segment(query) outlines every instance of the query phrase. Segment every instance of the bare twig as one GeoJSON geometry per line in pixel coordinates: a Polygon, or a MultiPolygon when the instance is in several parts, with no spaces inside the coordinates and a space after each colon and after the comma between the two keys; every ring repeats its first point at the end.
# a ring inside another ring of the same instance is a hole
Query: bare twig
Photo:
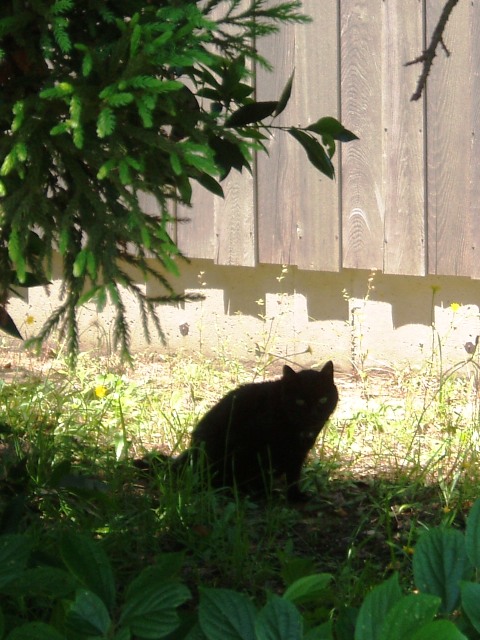
{"type": "Polygon", "coordinates": [[[418,81],[416,89],[411,98],[412,101],[417,100],[421,97],[423,91],[436,53],[437,45],[441,45],[446,55],[449,57],[450,53],[443,40],[443,34],[451,13],[458,0],[447,0],[436,26],[433,32],[429,46],[420,56],[409,62],[405,63],[405,66],[421,63],[423,67],[421,74],[418,81]]]}

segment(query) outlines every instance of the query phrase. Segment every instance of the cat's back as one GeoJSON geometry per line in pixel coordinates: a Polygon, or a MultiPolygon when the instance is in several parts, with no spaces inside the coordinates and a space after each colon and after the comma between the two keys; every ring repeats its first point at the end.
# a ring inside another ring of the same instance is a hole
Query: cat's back
{"type": "Polygon", "coordinates": [[[268,381],[257,383],[248,383],[231,390],[208,411],[199,421],[192,434],[193,442],[201,440],[204,435],[211,435],[222,432],[229,428],[239,425],[246,426],[250,423],[260,421],[265,414],[271,412],[275,406],[275,397],[279,381],[268,381]]]}

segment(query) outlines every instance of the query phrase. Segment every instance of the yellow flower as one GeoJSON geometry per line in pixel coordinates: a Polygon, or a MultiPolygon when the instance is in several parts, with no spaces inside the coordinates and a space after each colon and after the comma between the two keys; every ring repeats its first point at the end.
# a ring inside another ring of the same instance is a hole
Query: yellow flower
{"type": "Polygon", "coordinates": [[[105,386],[101,385],[97,385],[95,388],[95,394],[97,398],[101,398],[100,399],[105,397],[107,393],[107,389],[105,386]]]}
{"type": "Polygon", "coordinates": [[[34,324],[35,320],[34,316],[31,315],[27,315],[25,318],[25,322],[27,325],[31,325],[34,324]]]}
{"type": "Polygon", "coordinates": [[[413,555],[415,550],[414,549],[414,548],[409,546],[405,546],[404,545],[403,550],[407,555],[413,555]]]}
{"type": "Polygon", "coordinates": [[[460,304],[456,302],[452,302],[450,305],[451,310],[455,313],[456,312],[460,309],[461,305],[460,304]]]}

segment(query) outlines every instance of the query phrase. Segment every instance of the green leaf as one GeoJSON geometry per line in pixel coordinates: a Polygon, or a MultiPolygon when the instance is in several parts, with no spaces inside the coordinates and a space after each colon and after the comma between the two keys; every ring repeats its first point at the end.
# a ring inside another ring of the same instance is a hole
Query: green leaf
{"type": "Polygon", "coordinates": [[[134,101],[134,94],[127,92],[120,92],[112,95],[107,98],[106,101],[111,107],[122,107],[128,105],[134,101]]]}
{"type": "Polygon", "coordinates": [[[112,134],[115,129],[116,121],[115,116],[112,109],[106,106],[100,113],[97,122],[97,135],[101,138],[107,137],[112,134]]]}
{"type": "Polygon", "coordinates": [[[77,255],[73,265],[73,275],[78,278],[82,276],[86,269],[87,259],[89,251],[88,249],[82,249],[77,255]]]}
{"type": "Polygon", "coordinates": [[[301,577],[288,587],[283,596],[286,599],[296,604],[310,602],[321,597],[322,593],[329,585],[333,577],[331,574],[325,573],[301,577]]]}
{"type": "Polygon", "coordinates": [[[255,609],[251,601],[245,595],[229,590],[200,588],[199,621],[202,630],[209,640],[256,640],[255,629],[255,609]]]}
{"type": "Polygon", "coordinates": [[[65,636],[50,625],[42,622],[32,622],[20,626],[13,629],[8,636],[6,640],[65,640],[65,636]]]}
{"type": "Polygon", "coordinates": [[[17,229],[13,229],[10,234],[8,245],[9,256],[14,265],[16,272],[18,281],[21,285],[26,280],[26,263],[23,254],[23,249],[22,247],[19,233],[17,229]]]}
{"type": "Polygon", "coordinates": [[[461,601],[462,607],[470,620],[470,621],[477,631],[480,632],[480,584],[471,582],[461,582],[461,601]]]}
{"type": "Polygon", "coordinates": [[[303,636],[303,621],[299,612],[293,604],[289,601],[276,595],[272,595],[268,602],[258,614],[255,621],[256,640],[301,640],[303,636]]]}
{"type": "Polygon", "coordinates": [[[297,128],[291,128],[287,130],[302,146],[305,150],[308,158],[312,165],[324,174],[331,179],[333,179],[335,172],[334,167],[327,153],[320,143],[312,136],[297,128]]]}
{"type": "Polygon", "coordinates": [[[466,551],[471,564],[478,569],[480,569],[480,499],[477,499],[471,508],[467,520],[465,535],[466,551]]]}
{"type": "Polygon", "coordinates": [[[458,628],[451,622],[446,620],[439,620],[427,624],[424,626],[411,637],[411,640],[468,640],[468,638],[460,632],[458,628]]]}
{"type": "Polygon", "coordinates": [[[242,127],[246,125],[260,121],[273,114],[277,107],[279,101],[265,101],[263,102],[255,102],[242,106],[236,111],[226,120],[225,125],[227,127],[242,127]]]}
{"type": "Polygon", "coordinates": [[[357,620],[355,631],[355,640],[380,640],[383,624],[388,613],[392,608],[402,597],[398,579],[398,575],[396,572],[392,577],[373,589],[365,598],[360,609],[357,620]]]}
{"type": "Polygon", "coordinates": [[[282,113],[286,107],[290,98],[291,94],[294,76],[294,71],[293,71],[285,87],[282,92],[281,96],[274,111],[273,116],[276,117],[282,113]]]}
{"type": "Polygon", "coordinates": [[[128,627],[133,634],[142,638],[154,640],[170,634],[179,626],[179,617],[176,609],[191,597],[189,590],[183,585],[176,582],[167,582],[156,579],[153,573],[135,582],[129,587],[125,603],[120,618],[120,625],[128,627]]]}
{"type": "Polygon", "coordinates": [[[215,195],[220,196],[218,197],[224,198],[224,193],[223,189],[219,183],[213,178],[209,174],[202,173],[194,177],[196,181],[209,191],[215,195]]]}
{"type": "Polygon", "coordinates": [[[0,537],[0,589],[2,589],[12,581],[21,575],[27,563],[30,553],[32,545],[30,539],[25,536],[17,534],[5,534],[0,537]]]}
{"type": "Polygon", "coordinates": [[[84,587],[98,595],[109,610],[113,607],[115,599],[115,586],[112,569],[108,559],[100,545],[85,536],[69,532],[63,535],[60,546],[60,554],[64,563],[69,570],[84,587]]]}
{"type": "Polygon", "coordinates": [[[391,607],[384,621],[382,632],[380,636],[381,640],[404,640],[411,637],[413,633],[429,622],[433,621],[441,603],[440,598],[425,594],[410,594],[403,597],[391,607]]]}
{"type": "Polygon", "coordinates": [[[16,597],[24,597],[37,598],[41,597],[62,598],[75,591],[76,583],[75,579],[64,570],[53,567],[44,566],[40,566],[24,570],[8,587],[10,595],[16,597]]]}
{"type": "Polygon", "coordinates": [[[18,286],[26,288],[41,286],[45,286],[51,284],[49,280],[39,275],[28,272],[25,273],[25,277],[23,281],[24,282],[20,282],[16,272],[11,273],[10,281],[13,286],[18,286]]]}
{"type": "Polygon", "coordinates": [[[102,636],[106,637],[112,623],[108,612],[102,600],[94,593],[86,589],[81,589],[77,591],[75,599],[68,608],[65,621],[68,628],[77,634],[88,636],[102,636]]]}
{"type": "Polygon", "coordinates": [[[460,597],[460,581],[465,577],[469,567],[468,557],[466,553],[464,535],[456,530],[435,528],[424,533],[420,538],[416,546],[413,558],[413,569],[415,584],[420,591],[438,596],[442,599],[441,613],[451,613],[458,605],[460,597]]]}
{"type": "Polygon", "coordinates": [[[180,175],[182,174],[183,169],[179,158],[177,154],[173,152],[173,153],[170,154],[170,163],[175,175],[179,176],[180,175]]]}
{"type": "Polygon", "coordinates": [[[221,179],[223,180],[229,173],[232,168],[234,168],[240,172],[247,163],[238,145],[234,144],[229,140],[220,137],[212,136],[209,141],[210,146],[214,152],[214,159],[216,164],[222,171],[221,179]]]}
{"type": "Polygon", "coordinates": [[[306,127],[306,129],[322,136],[330,136],[336,140],[343,142],[347,142],[355,140],[358,140],[358,137],[350,131],[345,128],[338,120],[332,117],[323,117],[314,123],[306,127]]]}
{"type": "MultiPolygon", "coordinates": [[[[13,337],[18,339],[23,340],[23,337],[20,333],[13,320],[4,307],[0,305],[0,329],[9,335],[13,337]]],[[[0,587],[1,585],[1,572],[0,574],[0,587]]]]}

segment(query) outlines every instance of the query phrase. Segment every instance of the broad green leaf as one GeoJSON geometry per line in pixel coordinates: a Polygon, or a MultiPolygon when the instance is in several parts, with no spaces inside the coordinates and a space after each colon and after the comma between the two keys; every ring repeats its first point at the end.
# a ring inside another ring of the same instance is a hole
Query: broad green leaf
{"type": "Polygon", "coordinates": [[[471,564],[478,569],[480,569],[480,499],[477,499],[471,508],[468,515],[465,534],[466,551],[471,564]]]}
{"type": "Polygon", "coordinates": [[[256,640],[255,629],[255,609],[251,601],[244,595],[230,590],[201,588],[200,591],[199,620],[202,631],[209,640],[256,640]]]}
{"type": "Polygon", "coordinates": [[[146,567],[130,584],[125,595],[126,599],[142,590],[159,584],[167,580],[171,580],[180,576],[182,565],[183,567],[184,553],[164,553],[158,559],[155,565],[146,567]]]}
{"type": "Polygon", "coordinates": [[[282,113],[286,107],[290,98],[291,94],[294,76],[294,71],[293,71],[285,87],[282,92],[281,96],[274,111],[273,116],[276,117],[282,113]]]}
{"type": "Polygon", "coordinates": [[[11,631],[6,640],[65,640],[65,636],[50,625],[42,622],[31,622],[15,628],[11,631]]]}
{"type": "Polygon", "coordinates": [[[32,546],[30,539],[25,536],[17,534],[5,534],[0,536],[0,589],[2,589],[16,578],[21,575],[26,565],[32,546]]]}
{"type": "Polygon", "coordinates": [[[143,638],[161,638],[173,632],[179,625],[179,617],[176,609],[191,597],[189,590],[183,584],[154,580],[151,574],[143,584],[137,583],[137,589],[134,584],[129,587],[127,597],[120,618],[120,624],[129,628],[133,634],[143,638]]]}
{"type": "Polygon", "coordinates": [[[445,620],[439,620],[427,624],[417,631],[411,638],[411,640],[468,640],[451,621],[445,620]]]}
{"type": "Polygon", "coordinates": [[[209,175],[205,173],[202,173],[197,176],[196,175],[194,179],[198,182],[205,188],[214,194],[224,199],[224,193],[223,189],[219,183],[213,178],[209,175]]]}
{"type": "Polygon", "coordinates": [[[297,604],[314,601],[321,597],[324,591],[330,583],[333,577],[331,574],[323,573],[303,577],[297,580],[287,588],[283,596],[286,599],[297,604]]]}
{"type": "MultiPolygon", "coordinates": [[[[13,337],[18,339],[23,340],[23,337],[16,326],[16,324],[3,306],[0,306],[0,329],[9,335],[13,337]]],[[[0,570],[0,586],[1,584],[1,568],[0,570]]]]}
{"type": "Polygon", "coordinates": [[[45,286],[52,283],[46,278],[29,272],[26,272],[23,282],[20,282],[16,272],[12,272],[11,276],[10,281],[13,286],[18,286],[26,288],[41,286],[45,286]]]}
{"type": "Polygon", "coordinates": [[[233,168],[241,172],[244,166],[246,166],[246,161],[240,149],[238,144],[235,144],[226,139],[214,136],[212,136],[209,141],[210,146],[214,152],[214,158],[217,165],[222,171],[221,179],[223,180],[229,173],[232,168],[233,168]]]}
{"type": "MultiPolygon", "coordinates": [[[[342,640],[338,636],[334,636],[333,627],[333,622],[334,621],[330,620],[322,624],[312,628],[303,636],[303,640],[342,640]]],[[[350,635],[349,640],[354,636],[350,635]]]]}
{"type": "Polygon", "coordinates": [[[324,174],[331,179],[333,179],[335,172],[333,165],[327,153],[320,143],[312,136],[297,128],[291,128],[287,130],[302,146],[305,150],[308,158],[312,165],[324,174]]]}
{"type": "Polygon", "coordinates": [[[438,597],[425,594],[410,594],[403,597],[393,605],[386,616],[380,638],[383,640],[404,640],[411,637],[413,633],[429,622],[433,621],[435,615],[440,607],[441,601],[438,597]]]}
{"type": "Polygon", "coordinates": [[[396,573],[387,580],[373,589],[365,598],[360,609],[356,623],[354,640],[380,640],[382,631],[383,624],[388,613],[392,608],[402,597],[398,579],[398,574],[396,573]]]}
{"type": "Polygon", "coordinates": [[[107,609],[102,601],[96,594],[89,590],[85,589],[81,589],[77,591],[75,599],[70,605],[67,610],[66,617],[66,625],[76,634],[80,634],[86,636],[102,636],[106,637],[112,623],[107,609]]]}
{"type": "Polygon", "coordinates": [[[332,117],[323,117],[314,123],[306,127],[306,129],[322,136],[330,136],[336,140],[343,142],[347,142],[359,139],[355,134],[348,130],[336,119],[332,117]]]}
{"type": "Polygon", "coordinates": [[[63,535],[60,546],[60,554],[65,565],[83,586],[97,595],[110,611],[113,607],[115,599],[115,586],[112,569],[108,559],[100,545],[85,536],[69,532],[63,535]]]}
{"type": "Polygon", "coordinates": [[[183,169],[179,158],[177,154],[173,152],[173,153],[170,154],[170,164],[174,172],[174,174],[178,176],[181,175],[183,169]]]}
{"type": "Polygon", "coordinates": [[[299,612],[291,602],[275,595],[270,597],[269,601],[258,614],[255,621],[255,628],[257,640],[301,640],[303,636],[303,621],[299,612]]]}
{"type": "Polygon", "coordinates": [[[469,564],[466,552],[464,536],[461,532],[451,529],[444,529],[436,528],[425,532],[420,538],[416,546],[413,558],[413,569],[415,584],[420,591],[439,596],[442,600],[441,613],[451,613],[458,605],[460,597],[460,582],[466,575],[469,568],[469,564]]]}
{"type": "Polygon", "coordinates": [[[225,122],[225,126],[230,127],[242,127],[246,125],[260,121],[273,114],[278,104],[278,101],[265,101],[263,102],[255,102],[242,106],[229,117],[225,122]]]}
{"type": "Polygon", "coordinates": [[[461,582],[461,601],[462,607],[473,625],[478,632],[480,632],[480,584],[471,582],[461,582]]]}
{"type": "Polygon", "coordinates": [[[351,607],[344,607],[346,608],[341,608],[335,621],[334,627],[335,631],[335,640],[352,640],[354,637],[356,623],[358,616],[358,609],[351,607]]]}
{"type": "Polygon", "coordinates": [[[24,570],[17,578],[10,583],[8,588],[10,596],[38,598],[40,597],[63,598],[75,591],[76,583],[75,579],[65,571],[56,567],[40,566],[24,570]]]}

